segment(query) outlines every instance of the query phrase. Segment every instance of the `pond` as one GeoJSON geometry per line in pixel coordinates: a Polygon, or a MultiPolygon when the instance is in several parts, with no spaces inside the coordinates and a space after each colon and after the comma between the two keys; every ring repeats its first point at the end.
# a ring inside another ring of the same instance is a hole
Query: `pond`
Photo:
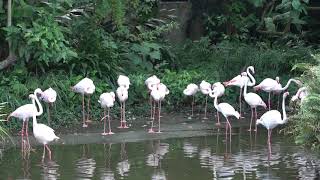
{"type": "Polygon", "coordinates": [[[184,180],[229,179],[319,179],[320,169],[320,160],[316,155],[301,148],[293,144],[292,139],[282,135],[278,135],[276,129],[273,133],[272,146],[272,157],[268,160],[268,149],[266,143],[267,132],[259,128],[258,134],[251,134],[241,128],[237,128],[233,134],[231,147],[226,146],[223,129],[213,135],[207,136],[183,138],[157,139],[136,142],[102,143],[63,145],[52,145],[51,148],[53,153],[52,160],[41,161],[42,150],[41,146],[32,146],[36,149],[30,155],[22,158],[20,148],[11,148],[2,153],[2,158],[0,168],[0,173],[1,179],[104,179],[108,180],[117,179],[123,179],[140,180],[147,179],[162,180],[166,179],[177,180],[182,179],[184,180]]]}

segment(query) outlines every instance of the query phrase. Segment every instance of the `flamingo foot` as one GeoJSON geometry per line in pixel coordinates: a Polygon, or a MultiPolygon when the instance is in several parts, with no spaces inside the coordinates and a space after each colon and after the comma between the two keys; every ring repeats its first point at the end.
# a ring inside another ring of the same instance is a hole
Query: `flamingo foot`
{"type": "Polygon", "coordinates": [[[162,133],[159,129],[156,133],[160,133],[158,134],[162,133]]]}
{"type": "Polygon", "coordinates": [[[88,126],[87,124],[83,123],[82,127],[85,128],[89,127],[88,126]]]}
{"type": "Polygon", "coordinates": [[[221,125],[221,123],[215,123],[215,125],[220,127],[221,125]]]}
{"type": "Polygon", "coordinates": [[[155,133],[155,132],[151,127],[148,131],[148,133],[155,133]]]}
{"type": "Polygon", "coordinates": [[[251,132],[253,130],[249,129],[247,131],[251,132]]]}
{"type": "Polygon", "coordinates": [[[111,132],[106,133],[109,135],[111,135],[116,134],[114,133],[110,131],[111,132]]]}
{"type": "Polygon", "coordinates": [[[123,128],[129,128],[126,123],[125,121],[124,124],[123,128]]]}
{"type": "Polygon", "coordinates": [[[105,136],[109,134],[107,133],[103,132],[105,133],[101,133],[101,135],[105,136]]]}
{"type": "Polygon", "coordinates": [[[203,117],[204,118],[201,118],[205,120],[209,118],[207,117],[203,117]]]}

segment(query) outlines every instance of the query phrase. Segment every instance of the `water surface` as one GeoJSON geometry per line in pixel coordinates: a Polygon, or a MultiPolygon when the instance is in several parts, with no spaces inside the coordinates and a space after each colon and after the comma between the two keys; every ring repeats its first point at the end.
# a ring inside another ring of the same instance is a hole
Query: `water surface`
{"type": "Polygon", "coordinates": [[[239,128],[232,137],[232,143],[230,148],[229,143],[225,144],[225,136],[221,134],[210,136],[187,138],[155,140],[136,142],[109,144],[56,145],[51,146],[53,155],[51,161],[46,158],[44,162],[41,161],[42,151],[42,146],[36,147],[35,152],[31,152],[30,155],[23,158],[19,148],[11,148],[2,153],[2,157],[0,165],[0,175],[1,179],[102,179],[106,180],[119,179],[142,180],[146,179],[161,180],[167,179],[174,180],[186,180],[227,179],[319,179],[320,170],[319,167],[320,162],[319,157],[293,144],[293,140],[285,136],[280,136],[274,131],[272,142],[272,156],[268,161],[266,139],[267,135],[265,131],[260,130],[257,135],[249,133],[239,128]]]}

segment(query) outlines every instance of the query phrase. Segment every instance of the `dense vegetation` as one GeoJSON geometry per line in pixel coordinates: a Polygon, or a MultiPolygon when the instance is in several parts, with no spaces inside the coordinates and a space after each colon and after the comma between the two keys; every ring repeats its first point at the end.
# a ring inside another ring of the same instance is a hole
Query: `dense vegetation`
{"type": "MultiPolygon", "coordinates": [[[[166,99],[166,109],[173,110],[185,106],[189,100],[183,96],[182,91],[189,82],[199,83],[203,79],[212,82],[228,80],[238,74],[249,65],[254,65],[256,72],[255,76],[258,82],[267,77],[280,76],[282,84],[292,77],[298,77],[307,69],[306,75],[316,77],[315,68],[294,68],[296,64],[306,64],[315,65],[316,61],[311,55],[317,51],[320,30],[316,28],[313,17],[307,9],[313,3],[306,0],[272,0],[196,1],[191,0],[192,12],[189,22],[190,26],[199,21],[203,30],[200,38],[196,38],[192,27],[187,28],[187,36],[195,39],[172,43],[163,38],[165,34],[178,28],[177,18],[165,9],[159,10],[159,0],[84,0],[76,1],[72,0],[62,1],[57,0],[48,2],[34,1],[9,0],[0,5],[0,21],[2,28],[0,35],[1,42],[0,63],[0,101],[7,102],[6,113],[30,101],[27,97],[37,87],[44,89],[52,87],[59,93],[54,108],[53,126],[57,127],[77,124],[80,114],[80,97],[70,91],[70,87],[87,75],[95,81],[96,92],[93,96],[93,117],[99,117],[100,109],[96,101],[102,92],[116,90],[116,79],[119,74],[125,74],[130,77],[131,83],[128,107],[130,112],[134,110],[136,115],[142,115],[148,111],[148,95],[143,81],[152,74],[157,74],[170,90],[170,94],[166,99]],[[158,17],[159,11],[167,11],[164,16],[158,17]]],[[[306,103],[291,123],[291,132],[298,136],[297,142],[319,144],[319,129],[302,128],[299,120],[312,105],[306,103]]],[[[238,93],[237,88],[228,88],[224,100],[235,104],[238,93]]],[[[320,92],[311,88],[311,84],[316,84],[315,79],[301,77],[316,97],[320,92]]],[[[315,118],[304,118],[311,126],[318,122],[316,109],[307,114],[315,118]]],[[[22,124],[11,122],[6,125],[13,129],[17,129],[22,124]]],[[[196,99],[201,103],[204,97],[199,95],[196,99]]]]}

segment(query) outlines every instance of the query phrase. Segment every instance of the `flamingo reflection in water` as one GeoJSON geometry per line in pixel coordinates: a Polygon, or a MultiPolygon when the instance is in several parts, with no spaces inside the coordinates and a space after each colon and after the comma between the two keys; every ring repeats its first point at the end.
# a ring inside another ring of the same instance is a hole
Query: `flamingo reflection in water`
{"type": "Polygon", "coordinates": [[[115,175],[111,168],[111,152],[112,144],[110,143],[108,144],[104,144],[104,151],[105,151],[104,155],[106,160],[105,161],[105,168],[104,166],[101,170],[101,179],[110,180],[115,180],[115,175]]]}
{"type": "Polygon", "coordinates": [[[78,176],[78,178],[93,178],[95,169],[96,169],[96,161],[92,158],[90,157],[89,146],[85,144],[86,145],[82,145],[82,157],[76,161],[76,173],[78,176]]]}
{"type": "Polygon", "coordinates": [[[124,176],[128,176],[128,172],[130,171],[130,162],[129,162],[127,154],[125,148],[125,143],[123,143],[125,142],[121,143],[120,160],[121,161],[117,163],[117,166],[118,174],[123,177],[124,176]]]}
{"type": "Polygon", "coordinates": [[[146,159],[146,165],[153,167],[154,167],[154,171],[151,178],[153,180],[163,180],[167,179],[165,175],[165,171],[162,169],[161,164],[161,160],[163,159],[164,155],[168,153],[169,151],[169,144],[167,143],[161,143],[160,140],[156,140],[158,141],[152,141],[152,153],[149,154],[146,159]]]}
{"type": "Polygon", "coordinates": [[[55,180],[60,179],[59,169],[59,165],[54,161],[50,160],[46,161],[45,161],[41,163],[42,171],[41,175],[43,179],[55,180]]]}

